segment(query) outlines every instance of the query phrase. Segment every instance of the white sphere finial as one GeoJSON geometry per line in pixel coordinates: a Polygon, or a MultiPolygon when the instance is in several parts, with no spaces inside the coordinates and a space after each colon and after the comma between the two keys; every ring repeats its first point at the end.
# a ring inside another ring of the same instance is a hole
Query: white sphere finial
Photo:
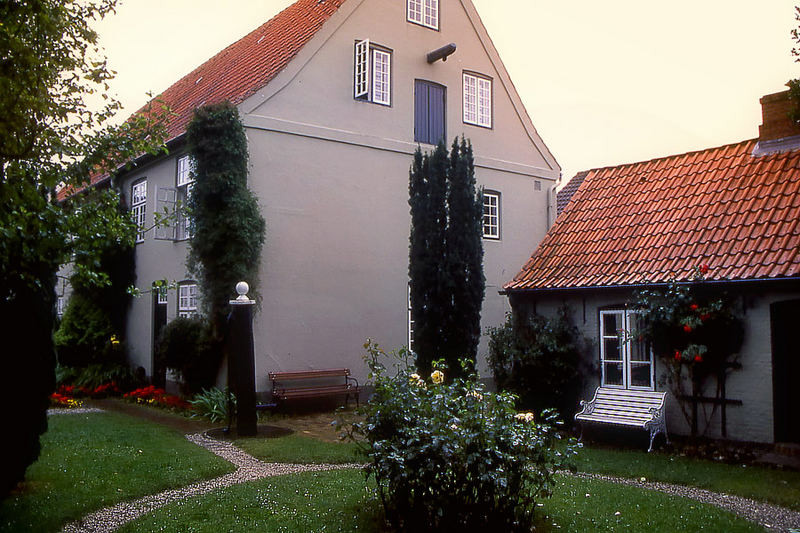
{"type": "Polygon", "coordinates": [[[238,294],[237,301],[247,301],[250,299],[246,296],[249,290],[249,285],[244,281],[240,281],[236,286],[236,291],[238,294]]]}

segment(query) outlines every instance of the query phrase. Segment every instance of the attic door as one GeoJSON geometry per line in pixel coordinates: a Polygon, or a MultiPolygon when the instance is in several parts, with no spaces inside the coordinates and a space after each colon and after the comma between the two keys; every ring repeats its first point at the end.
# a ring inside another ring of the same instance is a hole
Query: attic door
{"type": "Polygon", "coordinates": [[[415,123],[414,137],[415,141],[435,145],[446,138],[445,123],[445,99],[446,91],[444,86],[423,80],[415,80],[415,123]]]}

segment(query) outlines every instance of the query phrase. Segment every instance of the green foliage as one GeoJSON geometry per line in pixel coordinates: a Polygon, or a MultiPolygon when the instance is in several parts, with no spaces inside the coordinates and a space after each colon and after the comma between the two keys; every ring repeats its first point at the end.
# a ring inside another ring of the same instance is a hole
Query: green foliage
{"type": "Polygon", "coordinates": [[[19,406],[6,420],[17,436],[6,451],[9,465],[0,475],[0,498],[21,479],[28,465],[39,455],[39,436],[47,427],[46,410],[54,385],[52,332],[54,328],[54,285],[57,269],[93,239],[67,239],[74,228],[73,236],[89,236],[96,227],[93,238],[100,239],[116,226],[99,220],[93,225],[72,224],[76,213],[56,202],[55,188],[61,183],[71,191],[86,184],[90,176],[112,171],[139,154],[156,151],[162,144],[163,128],[153,124],[164,116],[158,112],[146,112],[118,127],[109,126],[107,121],[120,105],[106,96],[111,74],[96,44],[97,35],[89,25],[114,9],[116,0],[65,0],[57,2],[0,2],[0,130],[0,246],[0,333],[6,343],[1,401],[19,406]],[[92,94],[102,94],[106,105],[97,112],[88,107],[92,94]]]}
{"type": "Polygon", "coordinates": [[[79,388],[95,389],[99,386],[114,382],[122,390],[128,390],[141,385],[128,364],[116,363],[106,361],[102,363],[91,364],[84,367],[76,367],[56,365],[56,385],[72,385],[79,388]]]}
{"type": "MultiPolygon", "coordinates": [[[[554,471],[565,466],[575,451],[571,442],[557,452],[555,445],[560,438],[554,426],[555,418],[553,413],[543,412],[541,422],[534,422],[532,413],[517,413],[514,408],[516,398],[510,393],[495,394],[484,390],[474,374],[444,382],[448,368],[435,362],[433,374],[424,378],[409,371],[407,352],[399,353],[394,375],[390,375],[380,359],[386,355],[372,343],[367,343],[368,361],[375,392],[364,410],[365,422],[354,424],[351,436],[364,440],[368,457],[367,476],[374,478],[388,521],[399,531],[429,530],[477,531],[489,528],[506,531],[530,531],[538,498],[549,496],[555,484],[554,471]]],[[[468,361],[463,364],[468,370],[471,365],[468,361]]]]}
{"type": "Polygon", "coordinates": [[[59,328],[54,335],[54,340],[59,364],[66,366],[82,367],[107,361],[121,362],[124,356],[119,344],[114,344],[115,332],[108,315],[91,300],[81,293],[74,293],[70,299],[61,321],[59,328]]]}
{"type": "Polygon", "coordinates": [[[219,336],[229,308],[228,302],[235,296],[235,284],[244,279],[251,287],[250,298],[257,297],[257,277],[265,231],[265,222],[259,211],[257,200],[247,186],[248,168],[247,141],[237,108],[228,103],[199,107],[187,129],[187,140],[195,165],[194,173],[195,183],[188,207],[191,213],[192,235],[188,266],[195,272],[200,283],[204,305],[215,335],[219,336]]]}
{"type": "Polygon", "coordinates": [[[698,426],[687,396],[700,394],[711,376],[719,383],[728,371],[741,368],[736,356],[744,340],[744,328],[736,300],[728,295],[703,284],[709,267],[705,265],[694,269],[692,283],[669,283],[666,287],[647,288],[634,293],[631,305],[642,313],[644,319],[639,330],[626,333],[644,338],[652,347],[656,356],[661,358],[667,371],[666,380],[679,404],[694,433],[698,426]]]}
{"type": "Polygon", "coordinates": [[[454,140],[449,156],[443,141],[431,154],[423,154],[419,148],[415,153],[409,176],[409,202],[411,214],[409,269],[412,314],[415,320],[414,343],[413,349],[420,372],[429,374],[434,357],[444,357],[455,375],[461,374],[460,359],[475,361],[480,334],[480,311],[484,295],[485,279],[483,274],[482,221],[483,202],[481,193],[476,191],[472,145],[463,138],[454,140]]]}
{"type": "Polygon", "coordinates": [[[188,402],[194,407],[195,413],[191,416],[202,416],[209,419],[212,422],[217,422],[227,420],[229,415],[229,406],[232,406],[235,413],[236,405],[236,396],[226,389],[222,390],[216,387],[208,389],[204,389],[199,393],[195,394],[193,399],[188,402]]]}
{"type": "Polygon", "coordinates": [[[176,372],[182,381],[181,385],[182,391],[185,395],[189,396],[214,386],[221,359],[220,351],[213,349],[209,322],[205,319],[200,317],[191,318],[179,317],[167,324],[162,330],[157,343],[156,357],[160,360],[157,362],[176,372]]]}
{"type": "Polygon", "coordinates": [[[504,326],[489,329],[489,361],[498,390],[510,391],[519,396],[519,407],[539,411],[549,408],[556,408],[563,420],[571,419],[578,405],[583,386],[583,377],[586,373],[583,363],[591,342],[583,336],[573,322],[571,309],[565,305],[559,308],[556,318],[549,318],[536,314],[525,315],[521,313],[508,315],[504,326]]]}

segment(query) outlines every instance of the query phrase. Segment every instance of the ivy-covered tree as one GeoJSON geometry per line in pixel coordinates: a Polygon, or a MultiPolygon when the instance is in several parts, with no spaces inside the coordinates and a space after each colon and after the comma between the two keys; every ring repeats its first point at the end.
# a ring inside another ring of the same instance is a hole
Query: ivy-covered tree
{"type": "MultiPolygon", "coordinates": [[[[27,468],[40,454],[39,436],[46,430],[48,397],[54,387],[53,329],[55,318],[55,282],[57,269],[74,255],[93,256],[92,242],[112,234],[117,228],[118,215],[88,224],[75,223],[78,212],[57,202],[55,191],[60,184],[73,192],[85,186],[90,176],[113,172],[135,155],[156,150],[161,144],[161,128],[153,128],[153,114],[145,113],[115,128],[106,123],[120,105],[108,97],[99,111],[88,107],[92,94],[105,95],[112,74],[96,45],[97,35],[89,25],[113,10],[117,0],[64,0],[57,2],[0,2],[0,184],[0,331],[3,341],[0,395],[4,405],[14,405],[5,415],[11,438],[4,440],[6,455],[0,477],[0,498],[22,479],[27,468]]],[[[108,283],[109,277],[97,271],[95,261],[84,261],[74,267],[79,274],[100,284],[108,283]]]]}
{"type": "Polygon", "coordinates": [[[235,295],[234,287],[239,281],[246,280],[251,288],[251,297],[257,296],[257,277],[266,227],[256,199],[247,186],[248,149],[246,136],[236,107],[227,102],[198,108],[187,130],[187,140],[195,165],[195,184],[187,206],[190,214],[193,235],[190,246],[189,265],[200,283],[203,305],[212,327],[212,334],[219,347],[211,352],[221,358],[219,342],[224,329],[224,322],[229,311],[229,302],[235,295]]]}
{"type": "Polygon", "coordinates": [[[411,307],[415,322],[413,349],[420,372],[427,375],[434,360],[445,359],[450,369],[460,369],[459,359],[475,360],[480,333],[480,313],[485,287],[482,265],[482,194],[476,190],[472,149],[468,141],[455,139],[449,154],[442,141],[430,155],[417,150],[410,170],[409,187],[409,203],[411,210],[411,222],[409,268],[411,307]]]}

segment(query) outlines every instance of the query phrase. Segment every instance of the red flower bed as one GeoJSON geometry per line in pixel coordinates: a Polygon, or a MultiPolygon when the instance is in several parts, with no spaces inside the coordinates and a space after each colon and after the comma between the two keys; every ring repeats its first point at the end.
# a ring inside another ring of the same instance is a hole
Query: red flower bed
{"type": "Polygon", "coordinates": [[[184,410],[188,410],[192,408],[191,404],[177,396],[166,393],[164,389],[151,385],[143,388],[136,389],[125,394],[123,397],[130,400],[138,403],[142,403],[164,407],[184,410]]]}

